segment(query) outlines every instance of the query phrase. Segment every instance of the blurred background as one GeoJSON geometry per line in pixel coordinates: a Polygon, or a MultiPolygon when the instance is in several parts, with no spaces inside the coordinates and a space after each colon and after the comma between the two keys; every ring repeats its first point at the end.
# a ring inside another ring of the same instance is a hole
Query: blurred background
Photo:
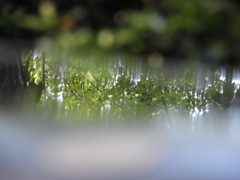
{"type": "Polygon", "coordinates": [[[238,179],[240,175],[237,170],[239,161],[240,124],[239,120],[240,92],[240,73],[239,69],[240,47],[240,3],[235,0],[198,0],[147,0],[115,1],[107,0],[27,1],[23,0],[15,3],[2,0],[0,4],[0,104],[1,120],[0,159],[4,159],[0,166],[0,171],[3,175],[3,179],[14,179],[20,174],[26,179],[41,179],[45,177],[49,179],[78,179],[82,177],[92,179],[99,177],[90,175],[95,172],[104,179],[142,179],[187,179],[206,179],[213,178],[238,179]],[[21,166],[27,158],[26,166],[21,166]],[[95,165],[99,161],[102,166],[95,165]]]}

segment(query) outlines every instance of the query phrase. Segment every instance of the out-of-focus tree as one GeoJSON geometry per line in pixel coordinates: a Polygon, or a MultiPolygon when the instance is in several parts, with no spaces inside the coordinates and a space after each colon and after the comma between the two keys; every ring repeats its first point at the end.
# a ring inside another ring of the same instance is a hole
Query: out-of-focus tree
{"type": "Polygon", "coordinates": [[[153,0],[135,0],[126,2],[122,1],[114,2],[110,0],[90,0],[74,1],[76,0],[64,1],[53,0],[51,1],[32,1],[30,4],[27,0],[15,3],[6,2],[1,4],[1,19],[0,24],[2,36],[8,35],[10,37],[20,37],[33,39],[42,35],[46,35],[51,37],[62,45],[62,41],[64,41],[64,48],[68,47],[75,50],[98,49],[102,51],[126,51],[132,53],[150,54],[156,51],[165,56],[170,56],[174,58],[191,59],[196,59],[211,62],[225,62],[231,64],[237,64],[240,56],[239,50],[240,28],[240,24],[239,20],[240,12],[239,3],[235,1],[224,0],[220,1],[214,0],[205,1],[185,0],[181,1],[175,0],[165,0],[161,1],[153,0]]]}

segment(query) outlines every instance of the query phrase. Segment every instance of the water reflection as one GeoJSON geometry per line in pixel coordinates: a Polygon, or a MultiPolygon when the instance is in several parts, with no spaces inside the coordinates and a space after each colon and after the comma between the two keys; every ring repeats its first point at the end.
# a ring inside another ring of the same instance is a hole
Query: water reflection
{"type": "Polygon", "coordinates": [[[23,56],[22,65],[27,69],[26,78],[26,91],[20,99],[20,105],[16,103],[16,109],[22,110],[14,113],[13,109],[1,112],[0,141],[0,158],[5,160],[0,162],[0,171],[3,177],[14,179],[9,172],[13,172],[14,176],[20,175],[25,179],[41,179],[45,176],[49,179],[77,179],[81,178],[96,179],[116,178],[121,179],[140,179],[146,176],[150,179],[197,179],[208,179],[214,177],[227,177],[238,178],[240,175],[237,169],[239,156],[240,129],[239,114],[240,97],[239,80],[239,69],[230,67],[210,66],[206,64],[183,62],[168,63],[167,58],[161,59],[159,55],[151,55],[151,62],[148,57],[138,57],[122,55],[100,56],[97,60],[95,55],[71,56],[55,56],[46,52],[44,54],[37,50],[23,56]],[[104,129],[99,128],[99,124],[108,126],[104,129]],[[160,66],[159,62],[160,59],[164,61],[160,66]],[[152,66],[156,60],[156,67],[152,66]],[[27,116],[23,113],[27,112],[27,116]]]}
{"type": "MultiPolygon", "coordinates": [[[[26,85],[23,95],[16,97],[18,103],[23,102],[23,109],[48,114],[61,121],[79,121],[109,123],[146,123],[159,122],[168,129],[173,129],[177,127],[182,123],[187,124],[191,127],[190,131],[195,132],[206,126],[210,126],[211,121],[218,125],[224,124],[221,121],[235,124],[236,109],[238,109],[240,104],[240,73],[238,67],[212,65],[191,61],[170,60],[157,53],[153,53],[148,56],[131,56],[122,54],[120,55],[113,54],[108,56],[99,54],[98,59],[95,54],[71,55],[65,52],[59,52],[59,55],[47,52],[42,53],[40,50],[36,49],[29,53],[25,53],[22,57],[22,65],[20,60],[17,65],[22,66],[26,70],[25,77],[22,71],[14,74],[17,77],[19,73],[24,80],[26,85]],[[179,114],[184,117],[183,119],[163,118],[172,114],[179,114]],[[207,120],[209,119],[215,119],[211,117],[220,114],[222,119],[226,118],[229,120],[207,120]]],[[[9,66],[4,67],[4,62],[1,62],[1,67],[6,69],[4,77],[9,77],[7,72],[13,75],[9,66]]],[[[2,87],[8,83],[2,80],[2,87]]],[[[12,96],[11,91],[8,97],[12,96]]]]}
{"type": "Polygon", "coordinates": [[[29,84],[33,81],[37,85],[42,83],[42,74],[44,74],[45,81],[45,93],[42,93],[41,99],[38,104],[38,107],[44,107],[43,99],[46,99],[46,104],[53,112],[56,107],[59,113],[68,114],[82,114],[78,117],[96,118],[108,114],[109,117],[104,117],[124,120],[137,118],[145,120],[154,119],[161,119],[162,114],[172,112],[184,113],[188,114],[194,127],[198,121],[210,113],[217,113],[239,105],[239,73],[238,69],[210,66],[206,64],[192,63],[180,63],[176,61],[173,64],[166,61],[160,66],[153,67],[148,57],[134,57],[114,55],[110,58],[94,59],[90,56],[79,57],[74,57],[66,56],[67,61],[59,60],[55,56],[47,55],[44,73],[41,65],[43,56],[39,51],[34,51],[31,62],[28,68],[29,72],[32,76],[28,83],[29,84]]]}

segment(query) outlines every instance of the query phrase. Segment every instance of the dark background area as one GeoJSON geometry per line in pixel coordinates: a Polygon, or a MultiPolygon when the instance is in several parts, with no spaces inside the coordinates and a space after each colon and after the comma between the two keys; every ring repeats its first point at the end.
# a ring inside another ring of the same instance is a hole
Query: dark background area
{"type": "Polygon", "coordinates": [[[165,56],[186,59],[197,59],[202,61],[213,62],[236,65],[240,56],[239,50],[240,44],[240,21],[239,2],[234,0],[230,1],[225,0],[219,1],[215,0],[203,1],[199,1],[189,0],[191,1],[164,0],[160,1],[152,0],[114,1],[108,0],[76,0],[64,1],[57,0],[53,1],[20,1],[13,3],[6,1],[1,3],[1,9],[0,34],[2,38],[21,38],[30,40],[34,40],[44,35],[47,35],[53,38],[65,31],[74,32],[85,27],[90,31],[96,34],[102,29],[107,28],[113,30],[114,32],[124,28],[133,31],[137,40],[110,49],[119,50],[123,49],[131,53],[140,53],[144,54],[156,51],[165,56]],[[40,18],[44,19],[42,10],[47,12],[49,2],[55,9],[57,18],[50,25],[46,25],[40,18]],[[158,32],[158,29],[152,30],[152,26],[157,26],[160,22],[157,20],[147,24],[144,22],[150,13],[164,21],[165,28],[158,32]],[[140,44],[145,46],[141,48],[135,48],[140,44]],[[40,27],[34,27],[37,23],[40,27]],[[120,22],[125,19],[126,17],[126,22],[120,22]],[[79,17],[75,16],[79,12],[79,17]]]}

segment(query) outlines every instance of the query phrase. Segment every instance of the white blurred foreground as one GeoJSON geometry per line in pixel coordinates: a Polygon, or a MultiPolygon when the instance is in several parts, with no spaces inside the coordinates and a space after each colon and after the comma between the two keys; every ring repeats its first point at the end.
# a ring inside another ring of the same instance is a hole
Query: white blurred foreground
{"type": "Polygon", "coordinates": [[[134,127],[130,128],[126,126],[116,127],[99,127],[63,126],[50,124],[44,125],[24,123],[19,120],[18,122],[8,117],[1,117],[0,124],[0,180],[67,180],[108,180],[106,179],[129,180],[182,179],[240,179],[240,145],[236,135],[233,139],[231,132],[229,138],[224,138],[225,134],[222,132],[216,136],[202,132],[197,134],[186,133],[182,133],[181,130],[175,131],[174,135],[166,131],[160,130],[157,126],[145,128],[141,127],[134,127]]]}

